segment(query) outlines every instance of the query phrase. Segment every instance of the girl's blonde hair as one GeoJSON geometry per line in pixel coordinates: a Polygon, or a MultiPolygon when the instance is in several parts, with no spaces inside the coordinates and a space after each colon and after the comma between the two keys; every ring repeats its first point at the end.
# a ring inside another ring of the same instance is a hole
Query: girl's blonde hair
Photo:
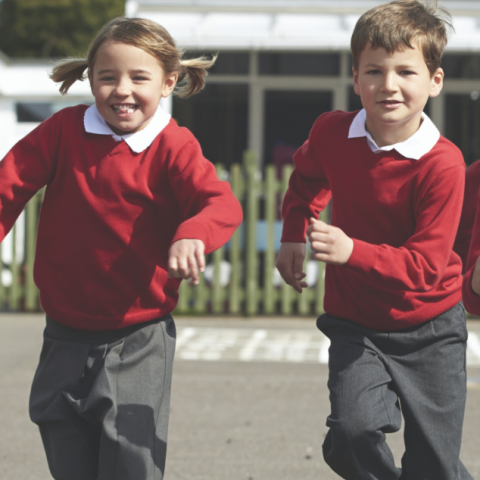
{"type": "Polygon", "coordinates": [[[116,18],[104,26],[90,45],[87,57],[82,59],[70,58],[62,61],[55,65],[50,77],[55,83],[61,83],[60,90],[63,96],[77,80],[84,81],[93,70],[96,53],[101,45],[107,40],[111,40],[140,48],[158,59],[167,75],[178,71],[178,82],[173,93],[184,98],[199,92],[204,86],[208,68],[214,64],[217,56],[215,55],[210,59],[204,56],[196,58],[182,60],[183,51],[177,48],[173,39],[167,31],[157,23],[147,19],[137,18],[116,18]]]}

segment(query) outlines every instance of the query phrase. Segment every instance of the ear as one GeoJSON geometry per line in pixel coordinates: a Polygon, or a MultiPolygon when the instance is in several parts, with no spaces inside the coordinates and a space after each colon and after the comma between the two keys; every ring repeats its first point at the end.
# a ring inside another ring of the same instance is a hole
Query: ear
{"type": "Polygon", "coordinates": [[[173,72],[170,74],[165,76],[162,92],[162,97],[166,98],[167,97],[172,93],[178,80],[178,72],[173,72]]]}
{"type": "Polygon", "coordinates": [[[359,74],[358,73],[354,67],[352,67],[353,80],[354,88],[355,93],[360,96],[360,87],[358,82],[358,78],[359,74]]]}
{"type": "Polygon", "coordinates": [[[431,88],[429,96],[432,97],[437,97],[440,93],[443,87],[444,72],[442,68],[438,68],[434,73],[431,78],[431,88]]]}

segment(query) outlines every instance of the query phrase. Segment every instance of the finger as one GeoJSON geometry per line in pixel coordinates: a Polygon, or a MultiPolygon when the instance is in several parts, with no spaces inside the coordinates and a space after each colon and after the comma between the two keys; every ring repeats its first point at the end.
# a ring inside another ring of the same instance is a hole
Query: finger
{"type": "Polygon", "coordinates": [[[177,258],[174,256],[170,256],[168,262],[168,277],[171,278],[177,278],[176,274],[178,269],[178,265],[177,258]]]}
{"type": "Polygon", "coordinates": [[[312,217],[310,219],[310,226],[312,230],[312,231],[323,232],[327,232],[331,230],[332,226],[326,223],[321,220],[316,219],[312,217]]]}
{"type": "Polygon", "coordinates": [[[179,277],[187,279],[190,278],[190,270],[188,264],[188,260],[186,256],[183,256],[178,258],[178,268],[177,272],[179,277]]]}
{"type": "Polygon", "coordinates": [[[205,263],[204,246],[203,242],[199,242],[201,243],[195,250],[195,255],[198,268],[200,272],[204,272],[205,270],[205,263]]]}
{"type": "Polygon", "coordinates": [[[188,259],[188,263],[190,272],[190,275],[192,279],[192,283],[196,286],[199,282],[199,274],[197,262],[197,259],[195,255],[191,255],[188,259]]]}

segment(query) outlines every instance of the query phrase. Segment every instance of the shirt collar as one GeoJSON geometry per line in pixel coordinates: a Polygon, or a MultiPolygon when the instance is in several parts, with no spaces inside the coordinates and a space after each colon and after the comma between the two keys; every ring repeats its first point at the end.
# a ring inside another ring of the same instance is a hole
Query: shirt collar
{"type": "Polygon", "coordinates": [[[362,109],[353,120],[349,130],[348,138],[366,137],[368,145],[374,153],[385,151],[389,151],[394,149],[402,155],[407,158],[418,160],[432,149],[438,141],[440,137],[440,133],[436,127],[426,114],[422,112],[422,123],[417,131],[405,141],[392,145],[382,147],[378,147],[376,143],[371,136],[366,130],[365,124],[366,120],[366,110],[362,109]]]}
{"type": "Polygon", "coordinates": [[[111,135],[115,141],[119,141],[124,140],[134,152],[139,153],[143,151],[150,146],[159,133],[168,125],[171,115],[167,113],[159,106],[151,120],[145,128],[134,133],[120,136],[115,134],[109,127],[104,119],[100,114],[95,104],[89,107],[85,112],[84,119],[85,132],[101,135],[111,135]]]}

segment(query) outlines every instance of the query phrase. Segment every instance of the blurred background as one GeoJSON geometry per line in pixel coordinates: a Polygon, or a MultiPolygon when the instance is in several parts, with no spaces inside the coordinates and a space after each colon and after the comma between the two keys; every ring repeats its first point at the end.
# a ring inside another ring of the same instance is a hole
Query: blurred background
{"type": "MultiPolygon", "coordinates": [[[[361,14],[384,1],[364,0],[127,0],[0,0],[0,155],[4,155],[12,145],[54,112],[69,105],[94,102],[87,82],[75,84],[65,97],[59,96],[58,87],[47,77],[55,60],[68,56],[83,56],[98,29],[115,16],[145,17],[163,24],[189,56],[219,52],[219,57],[208,78],[203,92],[188,99],[169,98],[163,106],[181,125],[189,128],[199,140],[206,157],[216,165],[220,176],[229,182],[244,206],[245,221],[237,235],[224,249],[209,259],[210,265],[201,288],[194,290],[184,281],[179,308],[181,312],[292,313],[306,314],[321,311],[323,267],[308,259],[306,265],[310,288],[302,298],[283,286],[274,265],[281,229],[280,205],[292,163],[292,154],[305,140],[314,121],[321,113],[336,109],[352,111],[361,108],[359,97],[353,92],[349,44],[354,25],[361,14]]],[[[480,49],[480,0],[451,0],[440,3],[452,13],[454,28],[442,64],[446,77],[442,95],[429,101],[425,110],[443,134],[460,148],[468,165],[480,157],[480,49]]],[[[3,245],[1,259],[0,305],[9,309],[38,310],[38,296],[31,278],[34,242],[34,232],[41,195],[3,245]]]]}

